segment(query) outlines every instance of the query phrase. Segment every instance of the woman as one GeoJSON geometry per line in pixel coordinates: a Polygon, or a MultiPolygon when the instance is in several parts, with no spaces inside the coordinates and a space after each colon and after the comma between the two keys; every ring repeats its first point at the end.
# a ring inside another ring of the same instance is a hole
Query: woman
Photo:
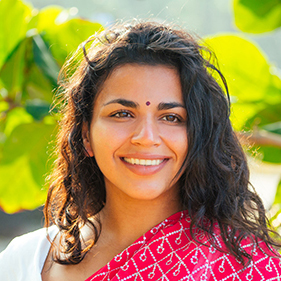
{"type": "MultiPolygon", "coordinates": [[[[229,99],[211,74],[215,71],[220,75],[227,91],[226,83],[217,68],[201,55],[207,52],[186,32],[158,24],[145,22],[132,25],[124,25],[106,31],[83,45],[84,59],[75,72],[62,86],[65,96],[65,101],[58,145],[58,158],[51,182],[45,209],[46,226],[54,225],[49,228],[51,248],[41,230],[14,241],[2,255],[2,260],[9,260],[9,256],[22,245],[21,252],[37,252],[34,269],[37,273],[31,278],[16,279],[18,275],[4,280],[77,280],[275,280],[281,279],[280,257],[272,246],[281,247],[270,235],[263,205],[259,197],[248,189],[249,173],[245,157],[229,121],[229,99]]],[[[14,267],[23,267],[22,254],[13,260],[14,267]]],[[[27,257],[23,265],[28,267],[34,259],[27,257]]],[[[72,64],[68,63],[67,71],[71,71],[72,64]]]]}

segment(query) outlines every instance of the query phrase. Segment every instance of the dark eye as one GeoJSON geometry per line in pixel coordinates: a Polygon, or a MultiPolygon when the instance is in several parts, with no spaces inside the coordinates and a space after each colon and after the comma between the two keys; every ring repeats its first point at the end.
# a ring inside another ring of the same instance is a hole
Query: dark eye
{"type": "Polygon", "coordinates": [[[125,111],[117,111],[119,112],[115,112],[115,113],[111,115],[111,117],[122,118],[132,117],[132,116],[129,112],[125,111]]]}
{"type": "Polygon", "coordinates": [[[181,122],[180,118],[174,115],[170,114],[171,115],[167,115],[163,117],[163,120],[173,123],[179,123],[181,122]]]}

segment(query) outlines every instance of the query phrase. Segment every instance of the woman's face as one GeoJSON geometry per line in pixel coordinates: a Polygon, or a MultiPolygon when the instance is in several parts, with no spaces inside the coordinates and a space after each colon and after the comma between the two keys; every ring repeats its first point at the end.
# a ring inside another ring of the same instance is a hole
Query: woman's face
{"type": "Polygon", "coordinates": [[[83,132],[84,145],[90,155],[95,157],[97,163],[104,176],[107,193],[123,195],[140,200],[147,200],[160,199],[164,196],[177,196],[178,192],[174,178],[182,165],[188,150],[186,127],[186,110],[183,103],[180,79],[177,70],[162,65],[152,66],[148,65],[126,64],[115,69],[104,83],[94,105],[93,115],[89,131],[88,126],[84,123],[83,132]]]}

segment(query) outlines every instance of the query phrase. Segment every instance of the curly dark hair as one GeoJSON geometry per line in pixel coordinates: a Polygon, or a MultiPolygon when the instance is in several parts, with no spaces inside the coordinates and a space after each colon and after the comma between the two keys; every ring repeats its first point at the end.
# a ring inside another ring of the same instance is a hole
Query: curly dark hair
{"type": "MultiPolygon", "coordinates": [[[[271,237],[263,204],[257,194],[249,189],[249,172],[245,155],[229,121],[230,109],[229,96],[225,79],[211,59],[213,55],[186,31],[166,25],[149,22],[139,22],[134,24],[117,26],[92,37],[82,45],[83,57],[78,67],[73,72],[73,65],[68,62],[62,72],[65,76],[61,83],[64,95],[63,118],[58,139],[56,167],[51,177],[48,197],[44,209],[46,226],[53,224],[57,225],[60,231],[61,241],[59,251],[67,254],[64,260],[57,255],[54,259],[61,264],[75,264],[80,262],[99,237],[101,224],[94,224],[90,218],[98,214],[104,206],[106,199],[104,179],[94,157],[89,157],[83,145],[82,134],[82,126],[86,123],[90,124],[95,100],[103,83],[110,73],[118,66],[131,63],[146,65],[167,65],[177,69],[181,80],[183,98],[187,113],[187,123],[188,153],[178,175],[181,175],[179,180],[182,205],[187,209],[192,220],[190,231],[194,238],[193,226],[202,229],[212,238],[215,224],[218,224],[227,250],[243,263],[251,259],[251,255],[245,252],[240,245],[241,240],[247,237],[255,241],[262,238],[268,246],[280,247],[280,244],[271,237]],[[89,223],[93,229],[94,240],[85,245],[81,239],[80,227],[89,223]],[[213,72],[218,73],[225,89],[221,88],[214,77],[213,72]],[[69,73],[73,73],[68,79],[69,73]]],[[[216,246],[215,239],[211,239],[212,243],[216,246]]]]}

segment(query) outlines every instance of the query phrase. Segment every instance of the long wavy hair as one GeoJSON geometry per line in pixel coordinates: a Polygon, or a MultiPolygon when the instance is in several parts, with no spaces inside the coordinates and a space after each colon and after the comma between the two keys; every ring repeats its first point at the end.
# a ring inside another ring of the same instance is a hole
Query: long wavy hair
{"type": "MultiPolygon", "coordinates": [[[[145,65],[167,65],[176,68],[180,76],[183,98],[187,114],[187,123],[188,153],[179,173],[180,190],[182,205],[187,209],[192,220],[190,230],[194,240],[193,226],[205,231],[210,238],[214,237],[215,225],[218,225],[227,250],[241,262],[251,259],[251,255],[243,250],[239,243],[245,238],[249,238],[256,242],[260,238],[269,246],[281,247],[279,243],[272,238],[268,229],[264,206],[255,192],[249,190],[249,172],[245,155],[233,130],[229,119],[230,111],[229,95],[224,77],[213,62],[211,52],[197,42],[199,41],[183,30],[166,25],[148,22],[139,22],[134,24],[117,26],[92,37],[81,45],[82,59],[77,68],[73,70],[73,64],[68,61],[62,71],[61,87],[64,99],[60,129],[57,146],[57,160],[50,181],[48,196],[44,210],[46,227],[55,223],[60,231],[59,253],[64,253],[64,259],[59,254],[54,257],[55,261],[62,264],[75,264],[80,262],[99,237],[102,224],[93,223],[91,218],[99,213],[106,202],[106,194],[103,176],[94,158],[89,156],[83,145],[82,134],[82,126],[86,123],[90,124],[95,100],[103,83],[111,72],[118,66],[131,63],[145,65]],[[87,243],[82,240],[80,230],[85,223],[92,227],[94,239],[87,243]],[[220,76],[224,90],[220,87],[213,74],[215,72],[220,76]]],[[[211,243],[216,247],[215,239],[211,239],[211,243]]],[[[77,60],[78,54],[69,61],[77,60]]]]}

